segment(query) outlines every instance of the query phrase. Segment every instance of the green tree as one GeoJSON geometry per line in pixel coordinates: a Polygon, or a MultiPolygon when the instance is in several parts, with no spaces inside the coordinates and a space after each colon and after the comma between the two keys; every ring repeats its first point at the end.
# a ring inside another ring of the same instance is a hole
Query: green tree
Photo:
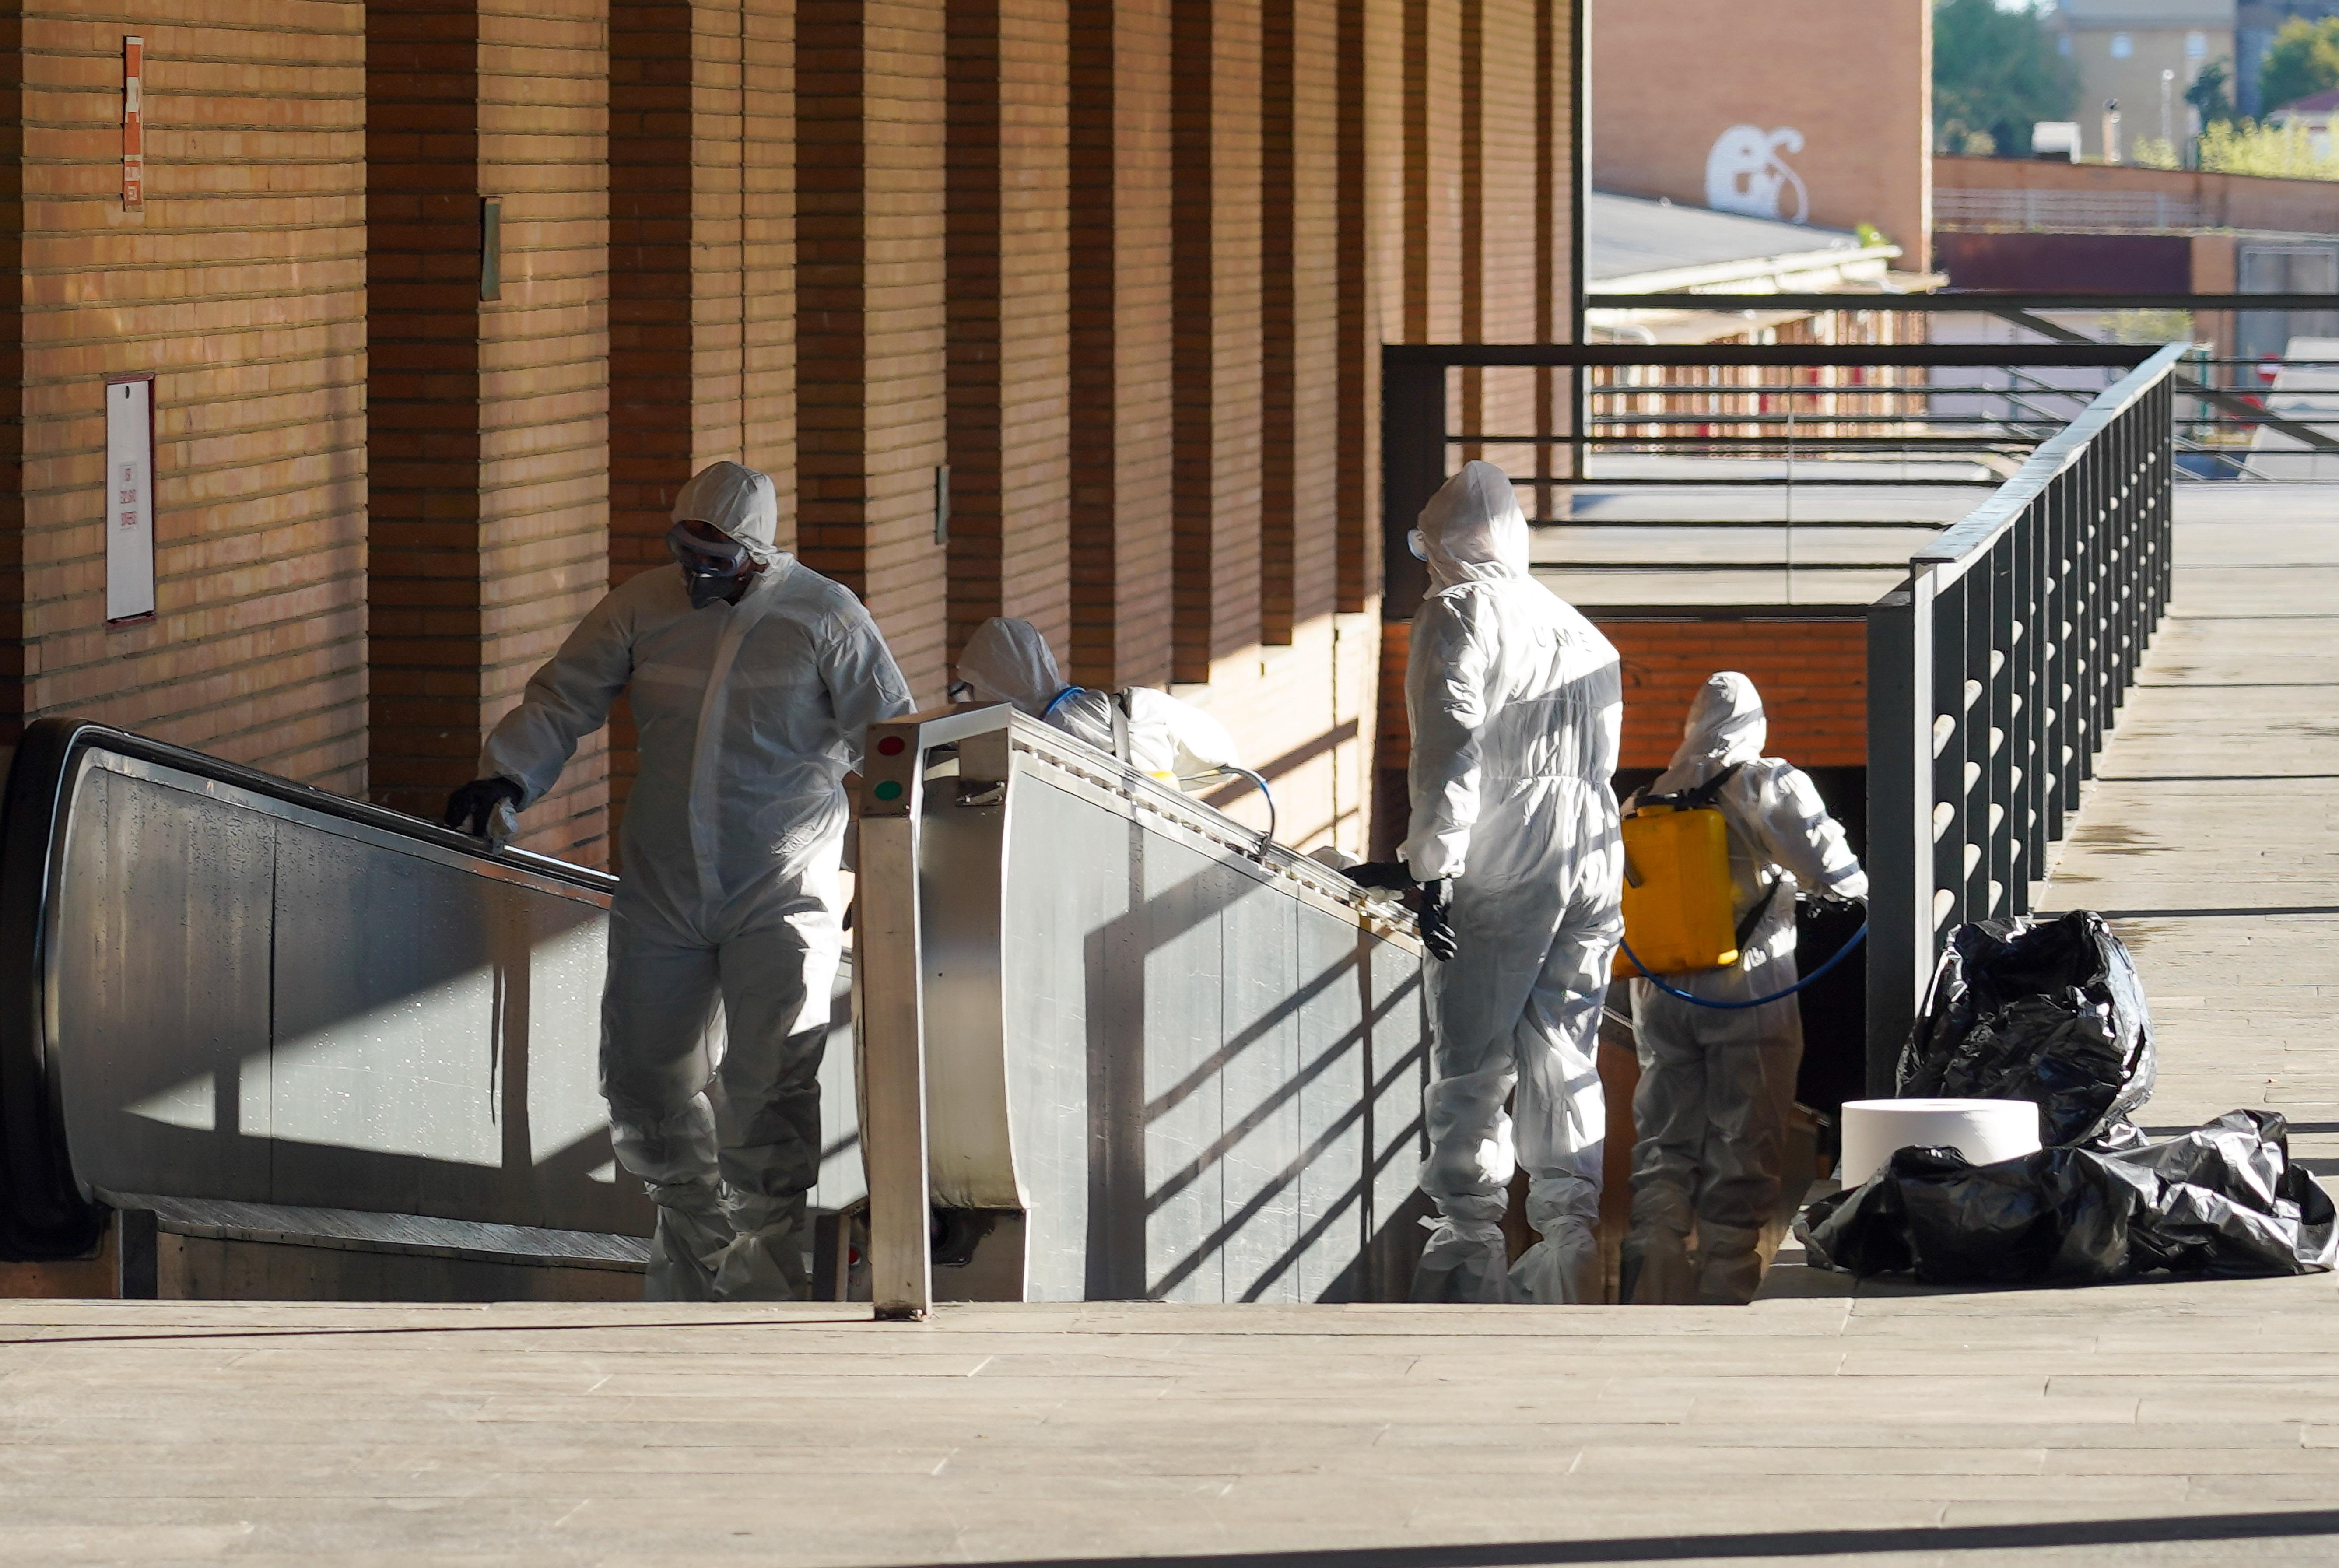
{"type": "Polygon", "coordinates": [[[2280,29],[2267,53],[2259,78],[2260,101],[2268,113],[2311,94],[2339,86],[2339,17],[2313,22],[2295,17],[2280,29]]]}
{"type": "Polygon", "coordinates": [[[1934,113],[1937,147],[1950,153],[1993,151],[2008,155],[2028,156],[2034,122],[2070,119],[2077,91],[2077,74],[2070,62],[2058,54],[2033,0],[1936,0],[1934,17],[1934,113]]]}
{"type": "Polygon", "coordinates": [[[2198,112],[2203,129],[2220,123],[2230,123],[2239,118],[2230,93],[2231,78],[2227,63],[2221,59],[2204,64],[2184,94],[2185,101],[2198,112]]]}

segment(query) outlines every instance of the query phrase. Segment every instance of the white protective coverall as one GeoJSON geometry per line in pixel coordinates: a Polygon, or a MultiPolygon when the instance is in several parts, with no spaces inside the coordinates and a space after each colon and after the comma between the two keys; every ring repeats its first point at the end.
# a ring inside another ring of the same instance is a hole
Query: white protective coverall
{"type": "Polygon", "coordinates": [[[1114,707],[1117,698],[1125,702],[1126,760],[1140,769],[1170,780],[1206,774],[1239,763],[1234,743],[1221,724],[1204,711],[1158,690],[1132,686],[1119,694],[1065,684],[1046,639],[1028,621],[992,616],[972,634],[957,664],[957,675],[982,701],[1005,702],[1107,753],[1117,755],[1114,707]]]}
{"type": "Polygon", "coordinates": [[[1507,477],[1492,464],[1473,460],[1438,491],[1421,513],[1419,530],[1433,587],[1413,620],[1406,695],[1411,727],[1411,831],[1399,853],[1416,881],[1449,880],[1457,957],[1426,968],[1436,1048],[1426,1114],[1430,1147],[1421,1182],[1439,1211],[1416,1278],[1416,1300],[1570,1302],[1597,1297],[1597,1221],[1605,1109],[1595,1061],[1598,1024],[1622,922],[1619,818],[1611,783],[1618,757],[1622,707],[1619,656],[1599,630],[1528,573],[1526,525],[1507,477]],[[1516,1164],[1529,1172],[1528,1218],[1542,1238],[1507,1273],[1500,1222],[1516,1164]]]}
{"type": "Polygon", "coordinates": [[[819,1160],[819,1072],[841,945],[840,853],[849,809],[841,780],[859,765],[865,726],[911,710],[908,689],[870,616],[853,594],[775,547],[776,493],[765,474],[724,461],[699,473],[678,494],[672,517],[716,526],[765,565],[737,601],[692,608],[678,565],[645,571],[612,591],[587,615],[485,743],[480,774],[516,781],[529,804],[550,790],[579,739],[602,726],[617,696],[629,691],[640,764],[622,823],[622,877],[613,902],[602,1015],[601,1074],[618,1160],[646,1183],[658,1216],[646,1291],[650,1299],[785,1299],[803,1295],[804,1216],[819,1160]],[[719,1066],[708,1060],[711,1016],[719,1000],[728,1026],[719,1066]]]}
{"type": "MultiPolygon", "coordinates": [[[[1776,1206],[1787,1121],[1802,1047],[1799,1003],[1791,997],[1750,1009],[1720,1011],[1677,1000],[1638,977],[1631,984],[1641,1080],[1636,1092],[1632,1218],[1623,1270],[1632,1300],[1646,1303],[1743,1304],[1760,1284],[1759,1235],[1776,1206]],[[1693,1223],[1699,1241],[1694,1265],[1686,1251],[1693,1223]]],[[[1769,898],[1733,967],[1662,977],[1674,988],[1713,1001],[1744,1001],[1795,985],[1795,898],[1799,887],[1842,898],[1865,897],[1866,877],[1809,777],[1786,761],[1762,755],[1768,728],[1759,693],[1746,676],[1727,671],[1712,676],[1693,698],[1679,749],[1648,793],[1661,794],[1693,788],[1737,765],[1715,800],[1727,823],[1735,921],[1769,898]]]]}

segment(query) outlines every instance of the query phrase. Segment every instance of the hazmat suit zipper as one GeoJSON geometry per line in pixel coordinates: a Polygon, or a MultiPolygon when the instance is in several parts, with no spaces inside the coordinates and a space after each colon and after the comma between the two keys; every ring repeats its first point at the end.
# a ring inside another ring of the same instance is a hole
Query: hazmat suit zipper
{"type": "Polygon", "coordinates": [[[716,794],[717,777],[710,758],[729,708],[728,676],[747,633],[764,618],[793,562],[786,559],[758,577],[737,604],[730,606],[730,615],[710,667],[700,705],[693,747],[690,791],[693,855],[702,910],[716,907],[722,896],[718,846],[720,802],[716,794]]]}

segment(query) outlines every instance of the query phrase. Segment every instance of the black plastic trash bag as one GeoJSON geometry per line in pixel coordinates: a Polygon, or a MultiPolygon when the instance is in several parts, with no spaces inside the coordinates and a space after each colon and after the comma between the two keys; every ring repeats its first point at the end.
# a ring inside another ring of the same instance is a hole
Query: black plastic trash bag
{"type": "Polygon", "coordinates": [[[1950,934],[1898,1066],[1900,1097],[2028,1100],[2041,1107],[2041,1142],[2049,1147],[2126,1140],[2121,1124],[2151,1096],[2155,1079],[2155,1057],[2145,991],[2128,952],[2095,912],[2077,912],[2047,923],[2001,919],[1964,924],[1950,934]]]}
{"type": "Polygon", "coordinates": [[[2330,1271],[2339,1257],[2339,1222],[2332,1201],[2311,1173],[2289,1161],[2285,1118],[2272,1112],[2236,1110],[2174,1139],[2109,1153],[2058,1147],[1988,1166],[1974,1166],[1953,1149],[1903,1148],[1871,1180],[1814,1203],[1794,1228],[1813,1264],[1860,1276],[1911,1271],[1924,1283],[2085,1285],[2112,1282],[2158,1270],[2216,1276],[2270,1276],[2330,1271]]]}

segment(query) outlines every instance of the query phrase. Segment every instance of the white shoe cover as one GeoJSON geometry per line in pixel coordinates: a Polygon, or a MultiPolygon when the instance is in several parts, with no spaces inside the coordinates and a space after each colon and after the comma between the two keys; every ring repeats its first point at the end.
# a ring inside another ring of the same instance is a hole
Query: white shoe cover
{"type": "Polygon", "coordinates": [[[1500,1226],[1492,1220],[1445,1217],[1423,1222],[1433,1230],[1416,1267],[1410,1299],[1419,1303],[1505,1304],[1514,1299],[1510,1287],[1505,1243],[1500,1226]]]}
{"type": "Polygon", "coordinates": [[[1600,1192],[1597,1185],[1572,1174],[1531,1178],[1525,1208],[1528,1220],[1542,1238],[1509,1270],[1515,1298],[1525,1302],[1550,1305],[1599,1302],[1605,1297],[1596,1231],[1600,1192]]]}

